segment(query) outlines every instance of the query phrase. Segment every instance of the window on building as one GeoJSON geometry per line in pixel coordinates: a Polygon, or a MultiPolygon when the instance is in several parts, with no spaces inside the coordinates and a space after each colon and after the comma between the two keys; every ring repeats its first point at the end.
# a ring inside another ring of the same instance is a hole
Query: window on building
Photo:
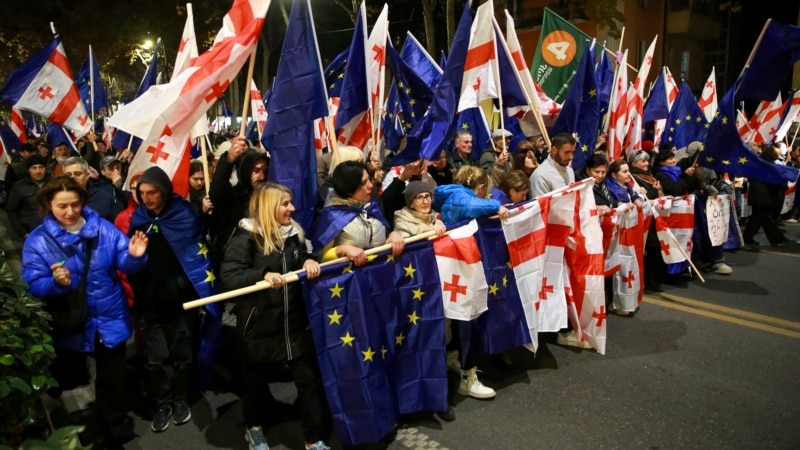
{"type": "Polygon", "coordinates": [[[647,41],[643,40],[637,40],[636,45],[636,57],[637,67],[641,67],[643,61],[648,47],[647,45],[647,41]]]}
{"type": "Polygon", "coordinates": [[[684,80],[688,79],[689,68],[690,56],[690,51],[686,50],[681,53],[681,61],[680,65],[681,71],[681,79],[684,80]]]}

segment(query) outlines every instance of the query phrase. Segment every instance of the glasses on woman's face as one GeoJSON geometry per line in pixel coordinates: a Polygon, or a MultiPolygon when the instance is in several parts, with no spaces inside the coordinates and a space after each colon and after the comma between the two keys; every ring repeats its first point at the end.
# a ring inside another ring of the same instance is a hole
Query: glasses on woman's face
{"type": "Polygon", "coordinates": [[[424,193],[418,195],[414,197],[414,201],[415,200],[422,202],[427,202],[432,201],[432,195],[428,193],[424,193]]]}

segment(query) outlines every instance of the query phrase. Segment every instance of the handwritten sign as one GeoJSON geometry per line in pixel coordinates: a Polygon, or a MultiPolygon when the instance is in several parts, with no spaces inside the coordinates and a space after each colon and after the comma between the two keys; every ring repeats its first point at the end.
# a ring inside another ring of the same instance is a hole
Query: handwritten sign
{"type": "Polygon", "coordinates": [[[723,244],[728,240],[730,209],[730,198],[726,193],[715,197],[709,196],[706,202],[707,223],[710,241],[712,246],[718,246],[723,244]]]}

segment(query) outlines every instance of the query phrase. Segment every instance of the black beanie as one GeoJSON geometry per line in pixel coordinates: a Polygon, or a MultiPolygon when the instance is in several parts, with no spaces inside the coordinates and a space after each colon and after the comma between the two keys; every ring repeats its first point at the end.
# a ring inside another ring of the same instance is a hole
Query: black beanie
{"type": "Polygon", "coordinates": [[[40,165],[47,166],[48,162],[46,158],[43,156],[37,153],[25,160],[26,162],[26,168],[30,169],[32,166],[36,165],[40,165]]]}

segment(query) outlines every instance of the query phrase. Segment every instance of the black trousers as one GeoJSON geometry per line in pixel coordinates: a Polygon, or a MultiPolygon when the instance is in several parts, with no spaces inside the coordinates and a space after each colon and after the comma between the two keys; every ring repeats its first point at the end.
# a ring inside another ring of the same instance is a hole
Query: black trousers
{"type": "Polygon", "coordinates": [[[96,367],[95,389],[96,393],[96,403],[107,424],[116,425],[125,417],[128,409],[128,403],[126,379],[126,343],[122,343],[112,348],[108,348],[96,341],[94,355],[96,367]]]}
{"type": "Polygon", "coordinates": [[[196,332],[198,316],[196,310],[174,312],[166,314],[155,311],[145,311],[140,317],[143,322],[143,332],[145,343],[145,352],[146,360],[145,367],[148,377],[150,391],[157,405],[165,405],[177,400],[186,401],[190,390],[194,345],[194,337],[196,332]],[[171,363],[174,375],[170,378],[166,368],[171,363]]]}
{"type": "MultiPolygon", "coordinates": [[[[302,425],[305,441],[311,443],[321,440],[325,440],[329,412],[318,366],[315,355],[309,354],[287,361],[298,392],[297,404],[300,410],[302,425]]],[[[268,372],[276,363],[264,362],[266,363],[245,363],[243,367],[244,389],[242,399],[244,420],[248,427],[263,425],[271,426],[275,417],[269,417],[275,401],[270,391],[269,386],[265,379],[268,372]]]]}
{"type": "Polygon", "coordinates": [[[757,232],[763,226],[765,234],[769,242],[773,245],[777,244],[785,239],[784,234],[772,220],[770,208],[764,207],[752,206],[752,212],[743,231],[743,237],[746,244],[752,243],[757,232]]]}

